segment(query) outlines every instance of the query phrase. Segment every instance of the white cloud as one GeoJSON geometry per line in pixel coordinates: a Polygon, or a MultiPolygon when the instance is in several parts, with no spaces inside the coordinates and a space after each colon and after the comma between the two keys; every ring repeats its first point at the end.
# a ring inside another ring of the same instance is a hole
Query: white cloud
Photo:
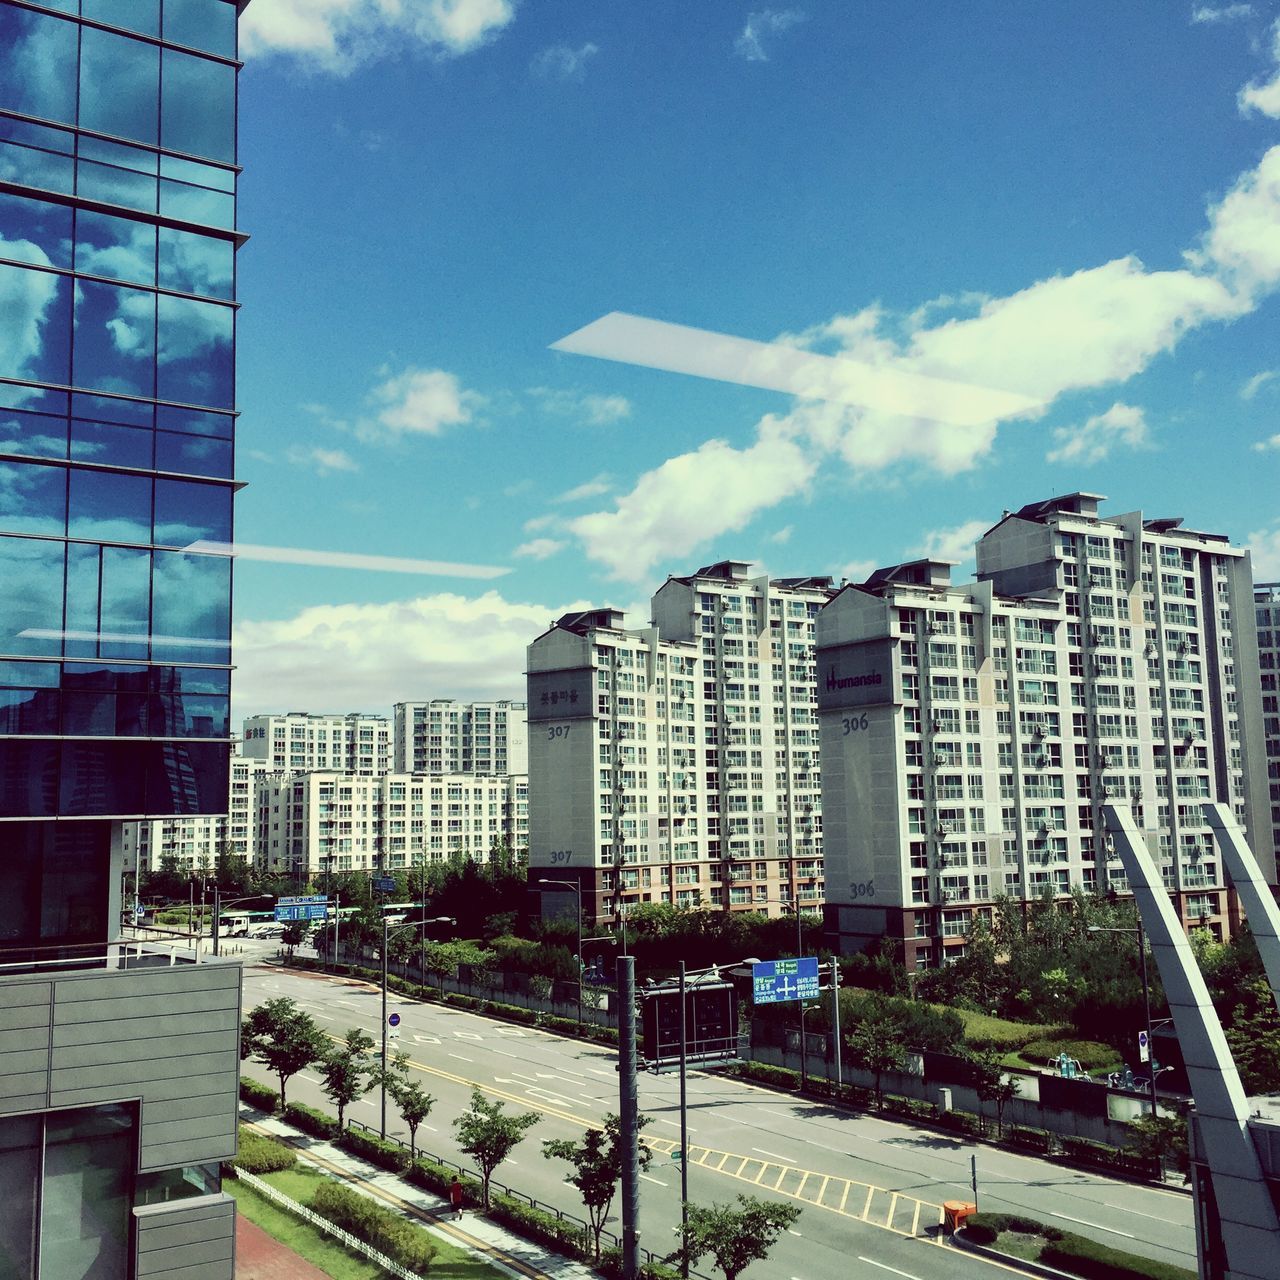
{"type": "Polygon", "coordinates": [[[1280,368],[1270,370],[1263,370],[1246,380],[1239,392],[1240,399],[1252,401],[1263,387],[1280,376],[1280,368]]]}
{"type": "Polygon", "coordinates": [[[550,46],[539,51],[531,60],[530,67],[532,74],[543,79],[563,81],[583,79],[587,62],[599,52],[598,46],[589,42],[576,49],[562,44],[550,46]]]}
{"type": "Polygon", "coordinates": [[[254,0],[240,20],[240,46],[242,57],[288,56],[309,70],[346,75],[377,60],[410,51],[441,59],[468,54],[497,36],[515,17],[517,0],[254,0]]]}
{"type": "Polygon", "coordinates": [[[342,472],[356,472],[361,468],[343,449],[329,449],[318,446],[292,446],[287,451],[286,458],[291,464],[310,468],[320,475],[342,472]]]}
{"type": "Polygon", "coordinates": [[[1273,118],[1280,118],[1280,18],[1272,28],[1272,57],[1277,66],[1270,79],[1249,84],[1242,89],[1238,97],[1238,105],[1241,113],[1247,115],[1254,111],[1273,118]]]}
{"type": "Polygon", "coordinates": [[[654,566],[669,556],[687,557],[693,549],[724,533],[740,530],[760,511],[804,490],[816,470],[816,459],[794,439],[785,420],[766,418],[759,426],[756,442],[741,450],[722,440],[709,440],[694,451],[670,459],[640,477],[632,491],[617,499],[614,510],[585,515],[568,522],[568,527],[584,544],[589,555],[607,565],[615,577],[634,581],[648,577],[654,566]]]}
{"type": "Polygon", "coordinates": [[[513,555],[520,557],[542,561],[558,553],[568,545],[565,541],[546,537],[533,539],[521,544],[514,549],[513,555]]]}
{"type": "Polygon", "coordinates": [[[1046,461],[1091,465],[1106,459],[1114,448],[1142,449],[1150,446],[1150,435],[1144,412],[1141,408],[1117,402],[1104,413],[1091,417],[1081,426],[1056,427],[1052,435],[1058,446],[1046,454],[1046,461]]]}
{"type": "Polygon", "coordinates": [[[386,604],[336,604],[309,608],[288,619],[239,622],[233,636],[237,669],[233,683],[236,716],[303,706],[317,711],[378,710],[411,696],[434,696],[442,689],[459,698],[523,698],[526,645],[564,612],[589,607],[583,600],[555,605],[509,601],[493,590],[476,596],[438,593],[386,604]]]}
{"type": "Polygon", "coordinates": [[[1253,5],[1245,3],[1234,3],[1217,7],[1204,5],[1193,8],[1190,21],[1194,24],[1214,24],[1239,20],[1252,16],[1254,12],[1253,5]]]}
{"type": "MultiPolygon", "coordinates": [[[[484,397],[463,388],[455,375],[439,369],[408,368],[404,372],[388,377],[371,392],[371,401],[381,406],[376,419],[382,427],[394,433],[438,435],[447,427],[473,422],[475,413],[485,402],[484,397]]],[[[371,434],[366,426],[361,433],[371,434]]]]}
{"type": "Polygon", "coordinates": [[[1280,146],[1273,146],[1263,156],[1256,168],[1244,172],[1221,202],[1209,210],[1209,226],[1200,248],[1187,256],[1192,264],[1215,272],[1233,286],[1239,294],[1242,314],[1255,306],[1260,297],[1280,285],[1280,146]]]}
{"type": "Polygon", "coordinates": [[[605,473],[601,473],[592,479],[576,486],[560,494],[551,500],[556,503],[569,503],[603,495],[609,492],[613,487],[612,477],[605,473]]]}
{"type": "Polygon", "coordinates": [[[856,559],[847,562],[837,569],[834,575],[838,581],[847,581],[851,583],[863,583],[879,566],[876,561],[867,559],[856,559]]]}
{"type": "Polygon", "coordinates": [[[630,402],[622,395],[605,395],[581,392],[576,390],[542,387],[529,388],[529,394],[543,412],[560,416],[574,418],[588,425],[608,425],[631,415],[632,408],[630,402]]]}
{"type": "Polygon", "coordinates": [[[1269,527],[1251,532],[1245,542],[1251,553],[1254,580],[1258,582],[1280,580],[1280,522],[1273,522],[1269,527]]]}
{"type": "Polygon", "coordinates": [[[790,542],[794,529],[792,525],[788,525],[779,529],[772,534],[768,535],[766,540],[774,544],[784,545],[790,542]]]}
{"type": "Polygon", "coordinates": [[[804,20],[806,15],[797,9],[782,10],[763,10],[749,13],[744,29],[735,40],[734,53],[748,61],[759,62],[768,61],[768,54],[763,44],[763,36],[782,32],[804,20]]]}
{"type": "Polygon", "coordinates": [[[1255,442],[1251,447],[1254,452],[1265,452],[1277,449],[1280,449],[1280,434],[1270,436],[1266,440],[1255,442]]]}
{"type": "Polygon", "coordinates": [[[953,527],[930,531],[910,555],[917,557],[953,561],[963,564],[974,559],[976,541],[990,528],[991,520],[973,519],[953,527]]]}

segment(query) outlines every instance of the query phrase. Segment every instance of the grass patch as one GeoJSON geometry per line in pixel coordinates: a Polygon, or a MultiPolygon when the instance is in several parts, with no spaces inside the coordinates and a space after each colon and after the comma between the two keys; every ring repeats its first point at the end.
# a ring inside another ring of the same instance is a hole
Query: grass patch
{"type": "MultiPolygon", "coordinates": [[[[431,1280],[506,1280],[505,1274],[452,1241],[433,1234],[432,1238],[437,1250],[429,1270],[431,1280]]],[[[320,1181],[328,1180],[328,1175],[301,1164],[291,1170],[268,1175],[262,1179],[300,1203],[308,1203],[320,1181]]],[[[257,1197],[259,1202],[301,1225],[301,1220],[257,1197]]],[[[382,1277],[383,1273],[376,1266],[367,1275],[382,1277]]],[[[326,1240],[321,1233],[307,1225],[308,1230],[326,1240]]],[[[235,1184],[228,1180],[227,1187],[235,1189],[235,1184]]],[[[240,1184],[242,1190],[250,1190],[240,1184]]],[[[345,1280],[344,1276],[334,1280],[345,1280]]],[[[345,1254],[345,1248],[338,1246],[345,1254]]]]}
{"type": "Polygon", "coordinates": [[[1085,1070],[1095,1077],[1121,1068],[1123,1064],[1121,1057],[1112,1046],[1104,1043],[1070,1038],[1044,1038],[1029,1042],[1013,1055],[1015,1062],[1010,1065],[1020,1065],[1036,1069],[1044,1069],[1048,1059],[1057,1057],[1064,1052],[1079,1062],[1085,1070]]]}
{"type": "MultiPolygon", "coordinates": [[[[995,1048],[1006,1052],[1015,1051],[1030,1043],[1070,1035],[1072,1030],[1068,1027],[1045,1024],[1022,1023],[960,1008],[954,1008],[964,1025],[965,1042],[972,1048],[995,1048]]],[[[936,1005],[940,1010],[950,1006],[936,1005]]]]}

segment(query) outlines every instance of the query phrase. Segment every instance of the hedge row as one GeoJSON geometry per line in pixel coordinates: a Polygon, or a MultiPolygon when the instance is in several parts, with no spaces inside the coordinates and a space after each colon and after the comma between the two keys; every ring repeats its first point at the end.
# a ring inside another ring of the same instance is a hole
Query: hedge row
{"type": "Polygon", "coordinates": [[[246,1077],[240,1077],[240,1096],[242,1100],[258,1109],[274,1114],[279,1105],[279,1093],[270,1086],[246,1077]]]}
{"type": "Polygon", "coordinates": [[[332,1140],[338,1136],[339,1128],[337,1121],[320,1110],[301,1103],[288,1103],[283,1110],[283,1120],[310,1135],[325,1140],[332,1140]]]}
{"type": "Polygon", "coordinates": [[[1185,1268],[1125,1252],[1018,1214],[981,1213],[967,1218],[964,1230],[967,1239],[979,1245],[998,1245],[999,1234],[1009,1231],[1040,1236],[1044,1241],[1038,1260],[1044,1265],[1087,1280],[1195,1280],[1195,1273],[1185,1268]]]}
{"type": "Polygon", "coordinates": [[[297,1158],[295,1152],[285,1144],[273,1138],[256,1133],[242,1125],[239,1129],[237,1154],[232,1162],[235,1167],[256,1175],[287,1170],[295,1166],[297,1158]]]}
{"type": "Polygon", "coordinates": [[[495,1191],[491,1193],[489,1217],[530,1240],[547,1246],[562,1254],[579,1261],[590,1261],[593,1255],[589,1231],[577,1222],[560,1219],[555,1214],[533,1207],[514,1197],[495,1191]]]}
{"type": "Polygon", "coordinates": [[[426,1231],[340,1182],[327,1179],[319,1183],[308,1204],[311,1209],[401,1265],[414,1272],[426,1272],[438,1249],[426,1231]]]}

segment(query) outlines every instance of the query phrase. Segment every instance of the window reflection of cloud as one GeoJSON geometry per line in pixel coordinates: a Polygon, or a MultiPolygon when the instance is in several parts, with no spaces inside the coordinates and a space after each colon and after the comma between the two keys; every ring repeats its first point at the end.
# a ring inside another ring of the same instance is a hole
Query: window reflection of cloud
{"type": "Polygon", "coordinates": [[[65,473],[62,468],[48,466],[16,463],[0,465],[0,527],[7,531],[61,535],[65,525],[65,473]]]}
{"type": "Polygon", "coordinates": [[[3,88],[3,105],[33,116],[73,123],[75,110],[75,68],[77,32],[75,24],[66,20],[7,8],[0,10],[0,84],[3,88]]]}
{"type": "Polygon", "coordinates": [[[81,212],[77,225],[76,268],[88,274],[144,284],[152,284],[155,280],[156,233],[154,227],[131,220],[81,212]]]}
{"type": "Polygon", "coordinates": [[[231,406],[233,395],[232,332],[234,315],[229,308],[216,304],[162,296],[158,300],[159,318],[158,386],[160,398],[218,406],[231,406]]]}
{"type": "MultiPolygon", "coordinates": [[[[43,376],[54,382],[65,381],[66,368],[59,369],[58,351],[45,349],[45,332],[60,295],[66,295],[65,280],[49,273],[17,267],[0,266],[0,363],[0,376],[40,380],[43,376]]],[[[49,265],[48,256],[36,246],[24,241],[32,262],[49,265]]],[[[0,236],[0,254],[6,254],[10,243],[0,236]]]]}
{"type": "Polygon", "coordinates": [[[12,653],[39,656],[61,653],[61,641],[55,638],[22,635],[29,630],[58,629],[62,627],[64,556],[63,544],[24,538],[0,537],[0,579],[5,585],[7,601],[4,616],[4,648],[12,653]]]}
{"type": "Polygon", "coordinates": [[[160,282],[163,286],[184,292],[230,299],[232,289],[234,249],[230,242],[161,227],[159,249],[160,282]]]}

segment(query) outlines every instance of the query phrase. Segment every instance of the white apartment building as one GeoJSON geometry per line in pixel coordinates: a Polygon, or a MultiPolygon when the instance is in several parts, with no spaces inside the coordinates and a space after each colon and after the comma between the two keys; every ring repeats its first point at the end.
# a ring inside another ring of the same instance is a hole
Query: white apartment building
{"type": "Polygon", "coordinates": [[[1269,782],[1269,804],[1273,845],[1280,854],[1280,691],[1277,683],[1280,678],[1280,583],[1256,583],[1254,598],[1258,642],[1263,723],[1266,742],[1269,782]]]}
{"type": "Polygon", "coordinates": [[[793,904],[819,906],[823,891],[821,795],[812,642],[814,616],[833,592],[830,578],[752,579],[747,561],[722,561],[666,582],[652,598],[653,625],[630,630],[621,611],[601,609],[566,615],[528,647],[528,700],[530,724],[530,877],[570,878],[582,887],[584,913],[594,920],[608,920],[638,901],[758,910],[774,916],[793,904]]]}
{"type": "Polygon", "coordinates": [[[145,822],[127,822],[123,824],[124,865],[127,870],[160,871],[163,857],[177,857],[179,871],[191,873],[215,868],[219,854],[224,848],[230,856],[256,861],[256,830],[255,787],[272,772],[268,761],[250,756],[232,755],[227,814],[214,816],[156,819],[145,822]]]}
{"type": "Polygon", "coordinates": [[[244,721],[243,755],[268,760],[272,769],[293,772],[322,769],[371,776],[387,772],[391,766],[391,730],[387,717],[358,714],[330,715],[294,712],[250,717],[244,721]]]}
{"type": "Polygon", "coordinates": [[[523,853],[528,840],[528,789],[526,776],[433,775],[410,773],[391,773],[370,777],[324,770],[273,779],[258,790],[257,814],[259,865],[267,871],[309,879],[328,871],[392,871],[461,858],[485,861],[499,842],[523,853]]]}
{"type": "Polygon", "coordinates": [[[1019,900],[1128,887],[1103,831],[1100,804],[1127,800],[1148,840],[1182,921],[1224,934],[1235,922],[1235,909],[1200,805],[1207,798],[1232,803],[1265,867],[1274,864],[1250,561],[1223,536],[1182,529],[1180,519],[1144,519],[1141,512],[1099,518],[1099,495],[1079,493],[1032,504],[1002,518],[977,544],[977,582],[952,587],[947,563],[924,560],[879,570],[863,584],[845,587],[818,615],[817,647],[826,837],[828,934],[844,953],[861,950],[883,934],[899,941],[909,970],[935,966],[962,951],[973,918],[1001,894],[1019,900]]]}
{"type": "Polygon", "coordinates": [[[506,700],[474,702],[438,699],[427,702],[405,702],[394,704],[393,769],[397,772],[461,773],[476,774],[528,774],[528,749],[526,703],[506,700]]]}

